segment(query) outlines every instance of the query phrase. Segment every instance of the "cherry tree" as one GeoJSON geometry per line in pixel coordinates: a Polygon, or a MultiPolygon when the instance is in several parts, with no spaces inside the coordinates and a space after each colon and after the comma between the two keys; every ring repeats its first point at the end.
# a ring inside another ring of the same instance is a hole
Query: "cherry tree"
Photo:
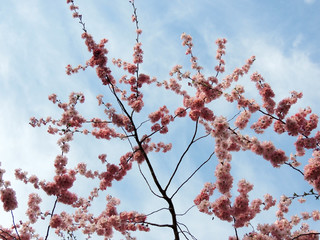
{"type": "Polygon", "coordinates": [[[136,32],[136,42],[133,48],[133,60],[110,59],[108,53],[108,39],[103,39],[97,42],[87,29],[81,13],[73,0],[66,0],[73,17],[78,21],[83,31],[81,36],[91,57],[84,64],[76,66],[66,65],[66,74],[71,75],[94,69],[103,93],[97,96],[97,105],[104,113],[103,117],[84,117],[79,109],[86,99],[82,92],[72,92],[67,101],[53,93],[48,99],[62,111],[61,117],[30,118],[31,127],[46,127],[48,133],[59,137],[58,144],[60,152],[53,161],[54,178],[42,179],[21,169],[16,169],[15,177],[22,182],[33,186],[35,191],[29,194],[26,209],[27,220],[16,220],[14,212],[18,205],[15,190],[6,179],[5,170],[0,168],[0,185],[3,210],[11,213],[11,227],[0,226],[0,238],[5,239],[52,239],[53,234],[59,239],[98,238],[111,239],[117,231],[127,239],[133,239],[136,231],[146,232],[149,237],[154,229],[169,229],[173,239],[198,239],[183,220],[189,217],[189,212],[197,208],[197,213],[209,215],[208,226],[215,223],[215,218],[228,223],[234,228],[228,239],[319,239],[319,229],[312,229],[308,223],[320,221],[320,212],[316,208],[291,215],[293,203],[305,204],[320,197],[320,131],[317,131],[318,117],[308,106],[292,113],[291,108],[303,96],[301,92],[291,91],[289,96],[277,102],[273,88],[258,72],[248,74],[257,57],[252,56],[240,67],[225,75],[226,39],[216,39],[216,65],[212,74],[207,76],[194,51],[192,37],[184,32],[181,36],[182,43],[190,60],[191,66],[176,65],[171,68],[169,80],[161,80],[142,71],[144,53],[140,37],[142,33],[134,0],[129,1],[132,7],[132,19],[136,32]],[[245,151],[250,152],[258,158],[266,161],[274,168],[287,168],[298,176],[296,181],[304,181],[311,186],[300,193],[293,190],[291,195],[273,196],[266,191],[263,196],[253,199],[249,196],[254,190],[254,183],[249,182],[244,175],[236,182],[231,170],[237,154],[245,151]],[[110,193],[111,189],[118,187],[117,182],[123,182],[131,172],[144,181],[144,191],[165,206],[146,213],[135,210],[122,211],[121,207],[131,199],[119,199],[110,193]],[[122,141],[130,148],[115,159],[109,159],[106,153],[100,153],[95,163],[98,167],[93,169],[85,158],[72,165],[68,156],[72,141],[80,135],[85,135],[89,143],[94,138],[112,145],[122,141]],[[188,185],[201,170],[211,167],[211,182],[204,182],[194,194],[193,205],[181,212],[177,198],[188,193],[188,185]],[[295,151],[291,152],[278,147],[274,140],[264,141],[259,137],[268,131],[293,139],[295,151]],[[170,106],[164,105],[151,109],[146,106],[155,91],[166,90],[166,94],[175,96],[176,101],[170,106]],[[190,172],[178,175],[192,151],[201,151],[208,155],[190,172]],[[176,149],[172,138],[180,135],[175,126],[187,121],[189,135],[181,152],[176,149]],[[244,87],[236,83],[247,76],[257,91],[257,99],[248,98],[244,87]],[[214,105],[223,100],[237,112],[231,116],[222,116],[214,105]],[[255,224],[254,219],[277,208],[273,222],[255,224]],[[166,176],[161,175],[157,156],[164,158],[175,156],[166,170],[166,176]],[[90,184],[85,186],[85,195],[76,193],[74,186],[84,182],[90,184]],[[44,209],[41,203],[49,198],[55,200],[50,209],[44,209]],[[45,233],[39,231],[34,226],[39,222],[46,225],[45,233]],[[165,220],[153,217],[163,213],[167,214],[165,220]],[[103,199],[104,207],[100,209],[94,208],[103,199]]]}

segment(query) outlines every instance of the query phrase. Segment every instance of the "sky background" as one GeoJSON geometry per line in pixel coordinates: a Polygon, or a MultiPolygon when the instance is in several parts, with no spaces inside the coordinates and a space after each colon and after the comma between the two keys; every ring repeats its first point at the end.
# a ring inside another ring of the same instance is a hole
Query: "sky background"
{"type": "MultiPolygon", "coordinates": [[[[207,76],[214,74],[216,48],[215,39],[227,37],[226,74],[243,65],[248,58],[255,54],[256,60],[250,72],[258,71],[273,88],[278,101],[288,96],[292,90],[302,91],[305,95],[292,110],[310,106],[318,114],[320,65],[319,31],[320,15],[320,2],[316,0],[276,0],[265,1],[243,0],[161,0],[136,0],[140,28],[144,31],[140,39],[144,52],[144,64],[140,67],[141,72],[157,77],[159,81],[170,78],[168,73],[174,65],[180,64],[189,69],[189,58],[185,54],[185,49],[181,44],[180,35],[184,32],[192,36],[194,44],[193,51],[207,76]]],[[[83,64],[90,56],[81,38],[82,30],[64,1],[49,1],[31,0],[26,1],[6,1],[0,8],[0,104],[1,108],[0,127],[0,139],[1,167],[6,169],[5,179],[11,180],[20,200],[19,209],[15,211],[16,219],[25,219],[26,195],[32,191],[32,187],[14,182],[14,169],[21,168],[50,181],[54,174],[52,164],[56,155],[60,153],[56,136],[48,135],[45,128],[33,128],[28,124],[30,117],[60,116],[58,108],[46,99],[54,92],[63,100],[67,100],[70,92],[83,91],[87,102],[80,107],[81,114],[89,118],[103,115],[103,109],[97,106],[96,95],[107,94],[92,68],[71,77],[65,74],[65,66],[83,64]]],[[[132,49],[135,43],[135,25],[131,22],[132,8],[127,0],[101,0],[91,1],[77,0],[78,5],[87,29],[97,42],[104,38],[108,39],[109,59],[120,58],[126,61],[132,61],[132,49]]],[[[242,177],[255,184],[255,188],[250,195],[251,200],[270,192],[278,200],[282,193],[291,196],[293,192],[302,193],[312,188],[303,182],[302,176],[285,166],[274,170],[268,162],[250,153],[235,153],[233,159],[234,187],[242,177]]],[[[135,167],[123,182],[115,183],[108,193],[121,199],[120,211],[136,210],[140,212],[148,213],[166,205],[153,198],[135,167]]],[[[89,136],[79,136],[75,137],[68,155],[70,167],[80,162],[86,162],[93,168],[101,169],[97,155],[107,153],[111,162],[115,162],[129,147],[125,141],[98,141],[89,136]]],[[[163,136],[163,141],[172,142],[176,149],[165,155],[151,155],[161,178],[164,182],[192,135],[192,121],[173,122],[170,134],[163,136]]],[[[186,224],[197,239],[225,239],[234,233],[232,226],[200,213],[194,208],[180,220],[186,224]]],[[[175,200],[178,212],[183,212],[193,204],[193,200],[207,181],[214,182],[215,157],[180,191],[175,200]]],[[[214,145],[212,139],[195,145],[186,158],[174,184],[178,186],[199,165],[207,158],[214,145]]],[[[158,88],[145,88],[146,109],[152,111],[165,104],[174,109],[179,98],[158,88]]],[[[267,132],[260,140],[275,140],[276,147],[285,149],[288,155],[294,151],[293,139],[267,132]]],[[[133,233],[140,239],[172,239],[170,230],[152,228],[150,233],[133,233]]],[[[219,102],[213,108],[216,114],[230,118],[238,112],[234,106],[219,102]]],[[[237,83],[245,86],[248,97],[258,97],[257,91],[247,75],[237,83]]],[[[253,223],[262,222],[274,223],[276,207],[267,212],[262,212],[253,223]]],[[[315,208],[319,203],[311,200],[308,204],[295,206],[292,215],[315,208]]],[[[92,183],[83,181],[79,185],[73,187],[79,194],[85,193],[92,183]]],[[[5,226],[11,223],[11,217],[0,209],[0,224],[5,226]]],[[[150,221],[165,222],[168,217],[164,214],[151,216],[150,221]]],[[[44,197],[43,209],[51,209],[54,198],[44,197]]],[[[105,205],[101,199],[93,210],[96,214],[105,205]]],[[[311,154],[307,154],[301,161],[306,163],[311,154]]],[[[120,78],[121,72],[114,70],[115,76],[120,78]]],[[[240,230],[241,234],[251,231],[246,229],[240,230]]],[[[57,212],[62,211],[62,206],[57,206],[57,212]]],[[[45,232],[41,226],[37,226],[40,232],[45,232]]],[[[113,239],[120,239],[117,234],[113,239]]],[[[143,115],[139,120],[146,119],[143,115]]]]}

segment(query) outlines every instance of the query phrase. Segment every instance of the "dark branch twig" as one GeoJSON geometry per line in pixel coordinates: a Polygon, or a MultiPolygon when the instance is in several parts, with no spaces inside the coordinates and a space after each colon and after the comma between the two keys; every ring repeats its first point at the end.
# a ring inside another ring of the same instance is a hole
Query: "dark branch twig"
{"type": "Polygon", "coordinates": [[[163,197],[155,193],[152,189],[147,179],[143,173],[141,169],[140,164],[138,164],[138,167],[141,174],[148,186],[150,191],[156,196],[159,198],[163,198],[163,197]]]}
{"type": "Polygon", "coordinates": [[[154,214],[163,210],[170,210],[167,208],[161,208],[159,209],[154,211],[148,214],[146,214],[146,216],[150,216],[150,215],[154,214]]]}
{"type": "Polygon", "coordinates": [[[314,235],[320,235],[320,233],[304,233],[306,234],[301,234],[291,239],[291,240],[298,239],[303,236],[314,235]]]}
{"type": "Polygon", "coordinates": [[[181,156],[177,165],[166,186],[165,189],[166,192],[168,188],[179,167],[184,157],[194,142],[197,132],[198,128],[198,121],[197,119],[196,124],[194,134],[192,138],[190,143],[189,144],[186,149],[181,156]]]}
{"type": "Polygon", "coordinates": [[[12,219],[14,228],[18,237],[19,240],[21,239],[16,226],[14,218],[13,212],[11,209],[10,213],[11,212],[12,219]]]}
{"type": "Polygon", "coordinates": [[[209,161],[214,154],[216,152],[212,152],[207,160],[202,163],[187,179],[180,185],[171,197],[171,200],[177,192],[181,189],[183,185],[187,183],[199,169],[209,161]]]}
{"type": "Polygon", "coordinates": [[[300,173],[304,176],[304,173],[299,169],[295,167],[290,163],[285,162],[284,164],[288,165],[289,166],[300,173]]]}
{"type": "MultiPolygon", "coordinates": [[[[57,197],[54,203],[54,204],[53,208],[51,212],[51,215],[50,220],[52,218],[55,210],[58,199],[58,197],[57,197]]],[[[45,240],[47,240],[49,235],[50,227],[50,225],[48,225],[47,232],[46,233],[45,240]]]]}
{"type": "Polygon", "coordinates": [[[189,207],[185,212],[180,214],[175,214],[178,216],[183,216],[187,214],[192,208],[196,206],[197,205],[192,205],[194,206],[189,207]]]}

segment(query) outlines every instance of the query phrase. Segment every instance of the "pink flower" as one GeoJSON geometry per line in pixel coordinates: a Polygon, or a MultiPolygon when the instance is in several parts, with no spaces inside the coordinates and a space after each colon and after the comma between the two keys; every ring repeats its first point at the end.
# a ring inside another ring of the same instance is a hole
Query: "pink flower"
{"type": "Polygon", "coordinates": [[[141,48],[142,43],[141,45],[140,41],[138,44],[137,42],[134,48],[134,52],[133,57],[134,57],[133,62],[137,64],[138,62],[138,64],[143,62],[143,52],[141,48]]]}
{"type": "Polygon", "coordinates": [[[247,111],[243,111],[237,118],[235,123],[235,127],[236,126],[240,129],[244,129],[247,125],[248,121],[249,122],[251,115],[251,113],[247,111]]]}
{"type": "Polygon", "coordinates": [[[58,201],[63,203],[66,204],[71,205],[78,199],[76,194],[70,192],[66,190],[64,191],[62,191],[58,198],[58,201]]]}
{"type": "Polygon", "coordinates": [[[67,189],[72,187],[73,185],[74,180],[75,182],[75,177],[73,177],[67,174],[62,174],[64,175],[55,176],[54,179],[58,187],[63,189],[67,189]]]}
{"type": "Polygon", "coordinates": [[[4,188],[6,189],[2,189],[0,193],[1,193],[1,198],[0,198],[3,203],[3,206],[4,210],[8,212],[8,211],[13,210],[18,207],[18,203],[16,199],[16,195],[15,191],[11,188],[4,188]]]}
{"type": "Polygon", "coordinates": [[[50,226],[53,228],[58,228],[62,223],[62,217],[61,219],[60,215],[54,214],[50,220],[50,226]]]}
{"type": "Polygon", "coordinates": [[[157,111],[149,114],[149,118],[151,121],[151,123],[154,123],[160,120],[160,119],[163,114],[160,110],[157,111]]]}
{"type": "Polygon", "coordinates": [[[223,163],[218,164],[215,171],[215,175],[217,178],[216,185],[219,191],[223,194],[227,193],[231,190],[233,182],[233,178],[230,173],[231,168],[231,164],[229,162],[225,162],[222,164],[223,163]]]}
{"type": "Polygon", "coordinates": [[[26,213],[28,216],[31,223],[35,223],[40,215],[41,213],[41,209],[40,211],[39,203],[43,200],[36,194],[34,193],[29,195],[28,205],[28,209],[26,213]]]}
{"type": "Polygon", "coordinates": [[[201,112],[198,110],[192,110],[189,112],[189,116],[193,121],[197,121],[200,116],[201,112]]]}
{"type": "Polygon", "coordinates": [[[177,110],[174,112],[176,116],[181,117],[185,117],[187,113],[185,108],[181,107],[177,108],[179,109],[175,109],[177,110]]]}
{"type": "Polygon", "coordinates": [[[57,95],[56,94],[53,94],[49,95],[48,99],[54,103],[55,104],[57,100],[57,95]]]}
{"type": "Polygon", "coordinates": [[[264,195],[265,200],[264,203],[265,205],[263,209],[266,210],[267,210],[272,207],[275,206],[276,202],[270,194],[265,194],[267,195],[264,195]]]}
{"type": "Polygon", "coordinates": [[[102,161],[100,162],[105,163],[106,161],[106,159],[107,155],[105,154],[101,154],[97,157],[102,161]]]}
{"type": "Polygon", "coordinates": [[[133,156],[133,159],[139,163],[140,165],[145,159],[145,158],[141,150],[139,150],[135,152],[133,156]]]}

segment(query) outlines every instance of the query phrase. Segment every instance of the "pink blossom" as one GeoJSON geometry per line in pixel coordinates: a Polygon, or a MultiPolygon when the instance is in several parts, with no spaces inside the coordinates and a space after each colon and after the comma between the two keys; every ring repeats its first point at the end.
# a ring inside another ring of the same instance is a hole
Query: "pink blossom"
{"type": "Polygon", "coordinates": [[[133,62],[137,64],[138,62],[138,64],[143,62],[143,52],[141,48],[142,43],[141,45],[141,43],[136,43],[135,48],[134,46],[134,51],[133,58],[134,56],[133,62]]]}
{"type": "Polygon", "coordinates": [[[235,127],[236,125],[239,129],[243,129],[247,126],[247,122],[248,123],[251,116],[251,113],[247,111],[243,111],[237,118],[235,123],[235,127]]]}
{"type": "Polygon", "coordinates": [[[62,220],[61,216],[60,216],[56,214],[55,214],[51,217],[50,222],[50,226],[53,228],[57,228],[62,224],[62,220]]]}
{"type": "Polygon", "coordinates": [[[185,117],[187,113],[185,108],[181,107],[180,106],[177,110],[176,108],[175,114],[176,116],[181,117],[185,117]]]}
{"type": "Polygon", "coordinates": [[[189,116],[193,121],[197,121],[200,116],[201,112],[198,110],[192,110],[189,112],[189,116]]]}
{"type": "Polygon", "coordinates": [[[135,152],[133,156],[133,159],[139,163],[140,164],[145,160],[145,156],[143,154],[141,150],[139,150],[135,152]]]}
{"type": "Polygon", "coordinates": [[[55,176],[54,179],[58,187],[62,189],[67,189],[72,187],[73,185],[74,180],[75,182],[75,177],[73,177],[67,174],[62,174],[64,175],[55,176]]]}
{"type": "Polygon", "coordinates": [[[224,220],[230,222],[232,221],[231,212],[231,206],[230,208],[231,203],[229,198],[227,196],[223,195],[220,197],[214,202],[211,205],[212,210],[216,216],[222,220],[224,220]]]}
{"type": "Polygon", "coordinates": [[[39,204],[42,200],[39,195],[38,195],[34,193],[29,195],[28,205],[28,209],[26,213],[28,216],[31,223],[35,223],[40,215],[41,214],[41,210],[40,209],[39,204]]]}
{"type": "Polygon", "coordinates": [[[3,204],[3,209],[8,212],[8,211],[13,210],[18,207],[18,203],[16,199],[16,195],[15,191],[11,188],[5,188],[0,191],[1,195],[1,198],[0,198],[3,204]]]}
{"type": "Polygon", "coordinates": [[[217,178],[216,185],[219,191],[223,194],[228,193],[230,190],[232,186],[233,182],[233,178],[230,173],[231,167],[230,163],[226,162],[218,164],[215,171],[215,175],[217,178]]]}
{"type": "Polygon", "coordinates": [[[58,201],[68,205],[72,205],[76,200],[77,202],[77,195],[66,190],[61,192],[58,198],[58,201]]]}
{"type": "Polygon", "coordinates": [[[255,132],[260,134],[264,132],[264,130],[268,128],[272,123],[273,119],[270,116],[264,115],[260,117],[257,122],[251,125],[251,127],[255,132]]]}
{"type": "Polygon", "coordinates": [[[320,162],[319,151],[315,150],[313,153],[313,158],[310,158],[307,165],[304,168],[304,177],[309,183],[313,185],[316,191],[320,192],[320,162]]]}
{"type": "Polygon", "coordinates": [[[266,194],[265,196],[264,194],[264,200],[265,198],[264,205],[265,205],[263,209],[266,210],[267,210],[272,207],[275,206],[276,202],[270,194],[266,194]]]}
{"type": "Polygon", "coordinates": [[[53,94],[49,95],[48,99],[54,103],[55,104],[57,100],[57,95],[56,94],[53,94]]]}
{"type": "Polygon", "coordinates": [[[238,192],[245,195],[246,194],[249,192],[253,189],[253,185],[248,182],[244,179],[243,179],[239,181],[238,184],[238,192]]]}
{"type": "Polygon", "coordinates": [[[97,157],[102,161],[100,162],[105,163],[106,161],[106,159],[107,155],[105,154],[101,154],[97,157]]]}

